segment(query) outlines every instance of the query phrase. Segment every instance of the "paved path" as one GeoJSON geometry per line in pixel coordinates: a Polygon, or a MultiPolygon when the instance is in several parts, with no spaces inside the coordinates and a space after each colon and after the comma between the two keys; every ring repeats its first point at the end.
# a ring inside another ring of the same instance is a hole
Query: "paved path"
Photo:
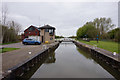
{"type": "MultiPolygon", "coordinates": [[[[10,48],[24,48],[24,47],[28,47],[28,46],[31,47],[35,45],[24,45],[24,44],[22,44],[22,42],[19,42],[19,43],[13,43],[13,44],[2,45],[2,47],[10,47],[10,48]]],[[[36,46],[36,45],[35,46],[36,46]]]]}
{"type": "MultiPolygon", "coordinates": [[[[22,47],[20,48],[19,46],[20,49],[8,52],[2,53],[2,74],[4,74],[4,72],[13,67],[23,62],[24,61],[25,61],[35,55],[39,53],[41,53],[39,52],[45,49],[45,47],[43,45],[42,43],[41,45],[25,45],[25,46],[23,49],[22,47]],[[31,54],[28,53],[31,52],[31,54]]],[[[49,47],[53,45],[54,44],[56,43],[51,43],[53,44],[43,44],[45,45],[46,45],[46,47],[49,47]]],[[[11,44],[12,46],[13,47],[15,46],[12,45],[16,45],[15,47],[17,47],[18,49],[18,46],[16,44],[20,44],[21,43],[17,43],[13,44],[11,44]]],[[[10,46],[6,46],[8,47],[12,47],[10,46]]]]}
{"type": "Polygon", "coordinates": [[[0,54],[0,80],[1,80],[2,76],[2,54],[0,54]]]}

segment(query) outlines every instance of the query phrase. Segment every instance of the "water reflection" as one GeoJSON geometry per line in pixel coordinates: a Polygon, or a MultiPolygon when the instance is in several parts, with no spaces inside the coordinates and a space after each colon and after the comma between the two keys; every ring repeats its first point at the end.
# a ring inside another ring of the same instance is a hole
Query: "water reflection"
{"type": "Polygon", "coordinates": [[[81,50],[77,47],[76,48],[79,52],[81,54],[88,59],[90,59],[91,61],[92,57],[91,59],[91,54],[89,52],[81,50]]]}
{"type": "Polygon", "coordinates": [[[49,54],[49,55],[44,58],[28,72],[25,74],[24,74],[23,78],[29,79],[30,77],[33,78],[112,78],[114,77],[119,80],[120,78],[120,72],[119,72],[108,65],[95,57],[90,54],[89,52],[85,51],[82,50],[77,47],[71,42],[62,42],[60,45],[54,52],[50,53],[49,54]]]}
{"type": "Polygon", "coordinates": [[[62,42],[59,47],[54,51],[56,52],[52,54],[52,56],[45,60],[45,64],[44,64],[40,67],[38,69],[33,75],[31,78],[112,78],[114,77],[110,74],[104,69],[91,57],[90,53],[85,52],[75,47],[77,46],[70,42],[62,42]]]}
{"type": "Polygon", "coordinates": [[[27,72],[20,78],[27,80],[29,80],[33,74],[37,71],[38,67],[39,69],[41,65],[44,64],[48,64],[55,63],[56,59],[55,56],[55,52],[54,51],[50,53],[49,54],[49,55],[43,58],[42,59],[42,60],[35,65],[35,66],[30,69],[31,70],[27,72]]]}
{"type": "Polygon", "coordinates": [[[63,42],[60,44],[66,47],[73,44],[73,42],[63,42]]]}
{"type": "Polygon", "coordinates": [[[106,70],[118,80],[120,79],[120,72],[117,70],[113,68],[109,65],[97,58],[93,55],[92,56],[89,52],[85,51],[82,50],[77,47],[76,48],[80,53],[81,54],[85,56],[86,58],[91,60],[95,62],[94,63],[98,64],[104,68],[106,70]]]}

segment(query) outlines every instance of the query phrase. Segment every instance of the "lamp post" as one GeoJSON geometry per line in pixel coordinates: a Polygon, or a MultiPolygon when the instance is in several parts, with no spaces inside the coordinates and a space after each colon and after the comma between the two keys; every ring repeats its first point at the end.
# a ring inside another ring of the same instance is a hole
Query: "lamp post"
{"type": "Polygon", "coordinates": [[[85,34],[85,40],[87,40],[87,36],[85,34]]]}
{"type": "Polygon", "coordinates": [[[98,44],[98,39],[99,39],[97,34],[97,42],[98,44]]]}

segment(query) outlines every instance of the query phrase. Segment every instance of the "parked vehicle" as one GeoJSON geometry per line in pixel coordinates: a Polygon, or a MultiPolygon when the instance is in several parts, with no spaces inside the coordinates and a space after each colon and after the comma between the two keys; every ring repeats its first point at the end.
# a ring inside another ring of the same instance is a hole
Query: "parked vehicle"
{"type": "Polygon", "coordinates": [[[34,44],[38,45],[42,43],[41,42],[34,39],[26,38],[21,42],[25,45],[30,44],[34,44]]]}

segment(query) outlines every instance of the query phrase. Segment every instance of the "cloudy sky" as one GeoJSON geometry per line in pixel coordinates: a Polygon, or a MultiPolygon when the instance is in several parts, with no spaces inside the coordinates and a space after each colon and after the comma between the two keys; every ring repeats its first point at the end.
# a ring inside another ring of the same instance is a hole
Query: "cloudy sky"
{"type": "Polygon", "coordinates": [[[7,5],[9,14],[8,15],[9,19],[15,20],[16,21],[22,25],[22,31],[28,27],[28,26],[33,25],[37,26],[37,27],[41,26],[45,24],[49,24],[56,27],[56,35],[70,36],[75,35],[78,28],[82,26],[87,22],[92,21],[96,18],[104,17],[108,18],[110,17],[115,25],[117,26],[118,24],[118,2],[100,2],[96,1],[90,2],[91,1],[87,2],[58,2],[52,1],[54,2],[6,2],[3,4],[7,5]]]}

